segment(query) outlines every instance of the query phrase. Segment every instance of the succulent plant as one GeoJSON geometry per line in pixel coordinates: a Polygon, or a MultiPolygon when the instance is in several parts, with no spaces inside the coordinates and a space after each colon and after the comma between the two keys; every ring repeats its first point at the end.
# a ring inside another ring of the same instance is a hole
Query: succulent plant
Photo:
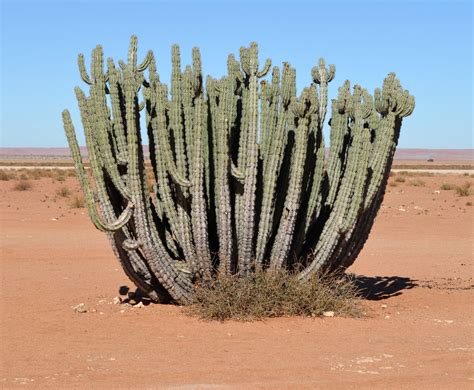
{"type": "Polygon", "coordinates": [[[150,50],[141,64],[137,59],[137,38],[132,36],[127,62],[108,60],[105,70],[102,46],[93,49],[91,69],[87,72],[83,55],[78,56],[81,78],[89,87],[89,97],[77,86],[76,92],[87,145],[91,176],[85,168],[69,112],[63,111],[64,127],[92,222],[100,230],[106,232],[114,251],[126,274],[144,294],[157,301],[170,298],[181,304],[192,302],[195,282],[221,273],[245,276],[258,269],[270,272],[281,268],[297,273],[303,283],[315,272],[344,270],[353,263],[366,241],[383,198],[403,118],[414,110],[414,97],[402,89],[394,74],[389,74],[373,97],[364,89],[346,81],[331,104],[329,155],[322,132],[327,112],[328,84],[335,77],[335,66],[327,66],[322,58],[312,70],[312,83],[297,96],[295,71],[288,62],[271,70],[271,60],[260,65],[256,43],[240,48],[240,62],[232,54],[228,56],[227,75],[219,79],[202,77],[200,52],[196,47],[192,52],[192,66],[181,67],[179,46],[172,47],[172,77],[170,90],[159,78],[154,55],[150,50]]]}

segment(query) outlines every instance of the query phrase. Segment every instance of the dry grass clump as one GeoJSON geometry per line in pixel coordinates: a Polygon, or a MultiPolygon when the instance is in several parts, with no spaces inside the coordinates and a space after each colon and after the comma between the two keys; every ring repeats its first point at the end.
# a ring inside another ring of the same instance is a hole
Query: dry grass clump
{"type": "Polygon", "coordinates": [[[441,190],[452,190],[456,187],[452,184],[446,183],[443,183],[440,187],[441,190]]]}
{"type": "Polygon", "coordinates": [[[61,186],[56,192],[56,193],[59,197],[66,198],[70,196],[71,194],[71,190],[68,188],[64,186],[61,186]]]}
{"type": "Polygon", "coordinates": [[[404,183],[406,181],[404,177],[400,176],[399,176],[395,178],[395,182],[400,183],[404,183]]]}
{"type": "Polygon", "coordinates": [[[419,179],[413,179],[409,181],[409,185],[416,187],[421,187],[425,186],[426,183],[423,180],[419,179]]]}
{"type": "Polygon", "coordinates": [[[301,283],[294,274],[289,274],[283,270],[272,273],[257,272],[245,278],[228,275],[220,275],[215,279],[202,282],[196,286],[195,298],[194,303],[187,309],[190,314],[208,320],[231,320],[250,321],[273,317],[292,316],[319,316],[328,311],[332,311],[336,315],[342,316],[359,317],[362,312],[359,302],[358,290],[353,282],[346,277],[337,277],[333,275],[316,275],[306,283],[301,283]]]}
{"type": "Polygon", "coordinates": [[[16,178],[16,175],[14,173],[4,170],[0,170],[0,181],[8,181],[16,178]]]}
{"type": "Polygon", "coordinates": [[[471,188],[471,183],[467,182],[461,186],[457,186],[455,189],[457,195],[462,196],[469,196],[471,193],[470,186],[471,188]]]}
{"type": "Polygon", "coordinates": [[[29,177],[34,180],[38,180],[43,177],[43,170],[41,169],[33,169],[28,172],[29,177]]]}
{"type": "Polygon", "coordinates": [[[64,182],[66,180],[66,176],[65,172],[58,171],[53,179],[53,181],[64,182]]]}
{"type": "Polygon", "coordinates": [[[32,184],[28,181],[23,179],[14,185],[13,190],[16,191],[27,191],[31,189],[32,188],[32,184]]]}
{"type": "Polygon", "coordinates": [[[85,207],[85,200],[83,196],[75,195],[71,200],[70,204],[71,208],[75,208],[76,209],[85,207]]]}
{"type": "Polygon", "coordinates": [[[67,169],[69,170],[65,170],[64,172],[66,176],[71,177],[75,177],[76,175],[76,173],[74,169],[67,169]]]}

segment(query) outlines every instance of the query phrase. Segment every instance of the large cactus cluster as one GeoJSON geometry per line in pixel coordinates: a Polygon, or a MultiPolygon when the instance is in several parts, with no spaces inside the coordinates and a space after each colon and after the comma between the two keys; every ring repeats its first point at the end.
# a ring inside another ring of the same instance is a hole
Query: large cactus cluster
{"type": "Polygon", "coordinates": [[[414,110],[414,98],[402,89],[394,74],[390,74],[373,96],[356,84],[353,89],[347,80],[331,104],[329,153],[327,153],[322,131],[327,109],[328,84],[335,76],[335,67],[321,60],[312,70],[312,83],[297,96],[295,71],[288,62],[271,70],[271,60],[259,65],[257,44],[240,49],[240,60],[229,54],[226,76],[216,79],[202,76],[200,52],[196,47],[192,52],[192,66],[181,67],[179,46],[172,47],[172,77],[170,90],[159,78],[153,53],[149,51],[142,63],[137,62],[137,39],[132,36],[127,62],[108,60],[105,70],[102,47],[93,49],[90,71],[86,69],[83,55],[78,56],[81,78],[89,87],[89,97],[77,86],[76,92],[88,150],[92,180],[84,165],[69,112],[63,111],[64,126],[92,222],[99,229],[107,233],[113,249],[127,275],[143,293],[158,301],[166,297],[183,304],[192,301],[195,281],[221,273],[245,276],[258,269],[270,272],[282,268],[298,273],[302,283],[320,270],[341,270],[351,265],[363,247],[382,201],[403,118],[414,110]],[[149,158],[145,153],[143,144],[149,144],[149,158]]]}

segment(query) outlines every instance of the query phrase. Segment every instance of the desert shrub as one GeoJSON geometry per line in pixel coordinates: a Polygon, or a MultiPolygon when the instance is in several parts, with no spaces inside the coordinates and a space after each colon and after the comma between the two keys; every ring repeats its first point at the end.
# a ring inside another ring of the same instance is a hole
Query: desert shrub
{"type": "Polygon", "coordinates": [[[74,169],[70,169],[66,171],[65,170],[65,174],[69,177],[75,177],[76,175],[76,173],[74,169]]]}
{"type": "Polygon", "coordinates": [[[64,182],[66,179],[66,175],[62,172],[60,173],[55,176],[55,180],[60,182],[64,182]]]}
{"type": "Polygon", "coordinates": [[[426,183],[423,180],[419,179],[413,179],[409,181],[409,185],[416,187],[421,187],[425,186],[426,183]]]}
{"type": "Polygon", "coordinates": [[[54,175],[54,173],[52,169],[44,169],[43,172],[43,177],[45,177],[52,178],[54,175]]]}
{"type": "Polygon", "coordinates": [[[8,181],[12,179],[13,179],[13,175],[11,173],[4,170],[0,170],[0,181],[8,181]]]}
{"type": "Polygon", "coordinates": [[[471,193],[470,188],[471,184],[467,182],[461,186],[457,186],[455,190],[457,195],[462,196],[469,196],[471,193]]]}
{"type": "Polygon", "coordinates": [[[70,204],[71,208],[76,208],[76,209],[85,207],[85,200],[83,196],[81,196],[75,195],[71,200],[70,204]]]}
{"type": "Polygon", "coordinates": [[[28,175],[25,173],[21,173],[19,177],[19,179],[25,181],[29,179],[29,175],[28,175]]]}
{"type": "Polygon", "coordinates": [[[249,321],[272,317],[293,316],[319,316],[328,311],[332,311],[335,315],[356,317],[361,315],[357,289],[353,281],[346,277],[337,277],[333,275],[314,274],[306,283],[301,283],[297,276],[282,270],[270,273],[259,271],[244,278],[233,275],[219,275],[216,279],[208,280],[197,285],[193,304],[188,309],[189,313],[208,320],[236,320],[249,321]]]}
{"type": "Polygon", "coordinates": [[[391,187],[397,187],[397,183],[392,181],[391,181],[387,184],[391,187]]]}
{"type": "Polygon", "coordinates": [[[31,169],[29,173],[29,177],[34,180],[39,180],[43,175],[42,169],[31,169]]]}
{"type": "Polygon", "coordinates": [[[17,182],[13,188],[16,191],[27,191],[31,189],[32,188],[32,184],[29,181],[21,179],[18,183],[17,182]]]}
{"type": "Polygon", "coordinates": [[[441,190],[451,190],[455,189],[455,186],[452,184],[447,183],[443,183],[440,187],[441,190]]]}
{"type": "Polygon", "coordinates": [[[71,193],[70,189],[64,186],[61,186],[56,192],[57,195],[64,198],[67,197],[68,197],[72,194],[71,193]]]}
{"type": "Polygon", "coordinates": [[[404,177],[399,176],[395,178],[395,182],[400,183],[402,183],[406,181],[404,177]]]}

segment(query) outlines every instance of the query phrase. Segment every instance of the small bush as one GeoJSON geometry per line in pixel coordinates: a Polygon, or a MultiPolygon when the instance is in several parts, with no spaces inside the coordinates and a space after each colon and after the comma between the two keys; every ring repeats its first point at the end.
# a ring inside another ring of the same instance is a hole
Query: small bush
{"type": "Polygon", "coordinates": [[[18,183],[17,182],[13,188],[16,191],[27,191],[31,189],[32,187],[31,183],[28,181],[24,180],[20,180],[18,183]]]}
{"type": "Polygon", "coordinates": [[[43,175],[42,169],[34,169],[29,172],[30,179],[31,177],[34,180],[39,180],[43,175]]]}
{"type": "Polygon", "coordinates": [[[404,183],[406,181],[404,177],[401,177],[399,176],[395,178],[395,182],[400,183],[404,183]]]}
{"type": "Polygon", "coordinates": [[[195,301],[188,309],[189,313],[208,320],[234,320],[249,321],[272,317],[291,316],[319,316],[328,311],[333,311],[336,315],[357,317],[361,315],[357,289],[352,281],[348,279],[329,275],[315,275],[306,283],[301,283],[296,276],[283,271],[271,273],[257,272],[245,278],[241,278],[236,276],[220,275],[216,278],[197,285],[195,295],[195,301]]]}
{"type": "Polygon", "coordinates": [[[397,183],[392,181],[389,181],[388,185],[391,187],[397,187],[397,183]]]}
{"type": "Polygon", "coordinates": [[[70,189],[64,186],[62,187],[60,187],[56,192],[57,195],[64,198],[68,197],[72,194],[71,193],[70,189]]]}
{"type": "Polygon", "coordinates": [[[9,180],[14,178],[12,174],[4,170],[0,170],[0,181],[9,181],[9,180]]]}
{"type": "Polygon", "coordinates": [[[440,186],[441,191],[442,190],[452,190],[456,187],[453,184],[445,183],[440,186]]]}
{"type": "Polygon", "coordinates": [[[470,188],[471,184],[469,183],[465,183],[465,184],[461,186],[457,186],[455,190],[457,195],[462,196],[469,196],[471,193],[470,188]]]}
{"type": "Polygon", "coordinates": [[[66,176],[64,174],[60,174],[56,176],[55,179],[56,181],[63,182],[66,180],[66,176]]]}
{"type": "Polygon", "coordinates": [[[79,196],[77,195],[72,198],[70,203],[71,207],[72,208],[76,208],[76,209],[85,207],[85,200],[83,196],[79,196]]]}
{"type": "Polygon", "coordinates": [[[413,179],[409,181],[410,186],[421,187],[425,186],[425,182],[423,180],[419,179],[413,179]]]}

